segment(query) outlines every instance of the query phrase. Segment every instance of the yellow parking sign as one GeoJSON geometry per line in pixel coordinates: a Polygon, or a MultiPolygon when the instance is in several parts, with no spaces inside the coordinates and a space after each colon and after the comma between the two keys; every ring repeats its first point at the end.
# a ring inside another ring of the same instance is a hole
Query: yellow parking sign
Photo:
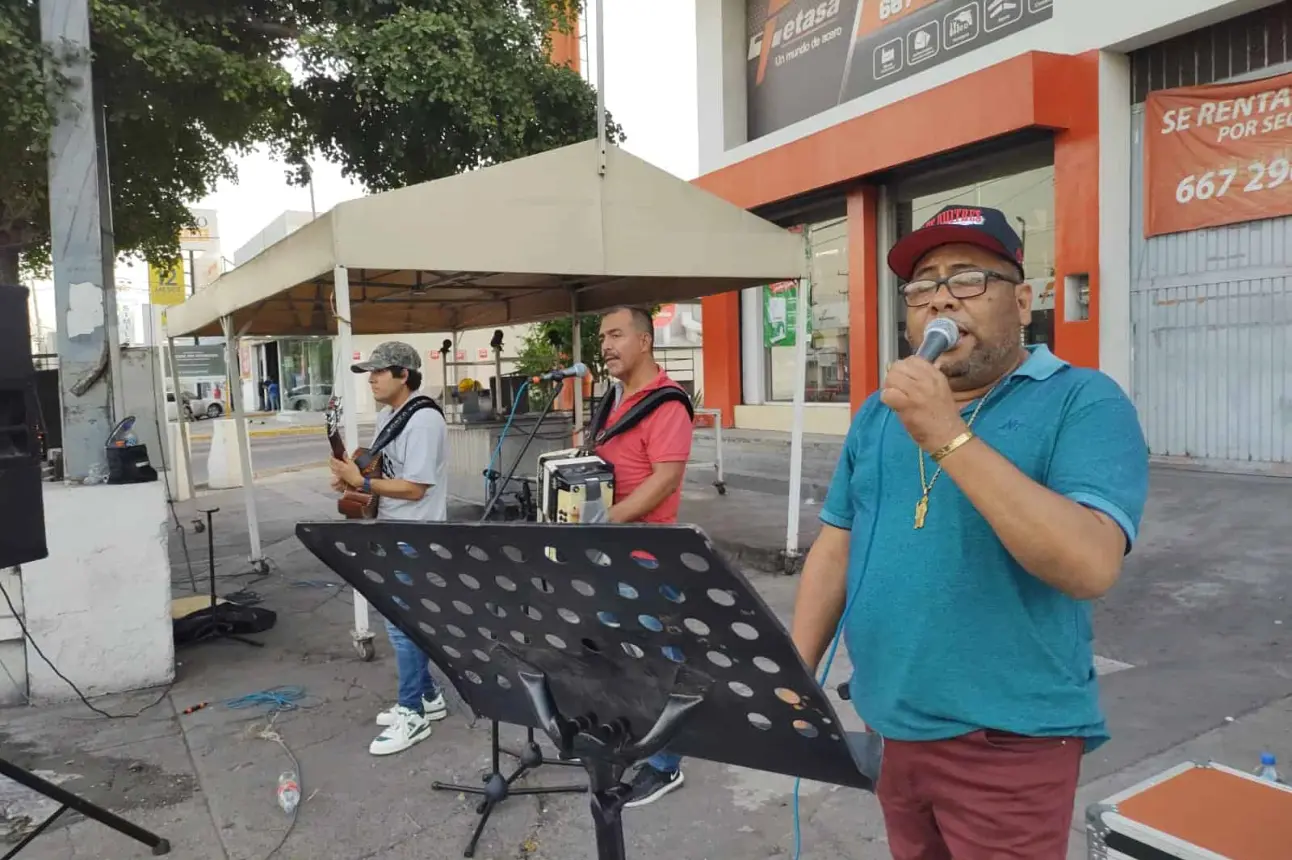
{"type": "Polygon", "coordinates": [[[150,264],[148,268],[150,304],[170,306],[183,303],[187,296],[186,282],[184,262],[182,258],[176,258],[168,268],[160,268],[150,264]]]}

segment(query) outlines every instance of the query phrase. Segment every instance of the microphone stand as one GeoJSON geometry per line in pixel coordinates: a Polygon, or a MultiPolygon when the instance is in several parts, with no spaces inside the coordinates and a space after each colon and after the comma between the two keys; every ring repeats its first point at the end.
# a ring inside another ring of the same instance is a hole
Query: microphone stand
{"type": "Polygon", "coordinates": [[[497,485],[485,508],[479,521],[486,522],[514,477],[515,473],[536,436],[537,432],[550,412],[560,394],[561,386],[558,385],[543,407],[537,419],[530,428],[525,441],[520,451],[514,459],[507,473],[497,485]]]}

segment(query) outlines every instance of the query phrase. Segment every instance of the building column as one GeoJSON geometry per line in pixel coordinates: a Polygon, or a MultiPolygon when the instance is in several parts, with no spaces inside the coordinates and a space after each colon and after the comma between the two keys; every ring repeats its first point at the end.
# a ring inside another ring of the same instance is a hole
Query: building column
{"type": "MultiPolygon", "coordinates": [[[[1091,51],[1078,57],[1063,100],[1067,115],[1065,127],[1055,134],[1055,353],[1074,365],[1095,368],[1100,367],[1100,250],[1101,224],[1099,51],[1091,51]]],[[[1128,186],[1124,194],[1107,202],[1113,206],[1128,205],[1128,186]]]]}
{"type": "Polygon", "coordinates": [[[740,311],[740,291],[732,291],[702,298],[703,342],[704,365],[703,370],[703,407],[721,410],[723,427],[734,427],[734,409],[741,402],[740,311]]]}
{"type": "Polygon", "coordinates": [[[881,260],[879,256],[877,220],[878,189],[868,184],[852,188],[847,195],[847,212],[849,291],[849,364],[851,409],[854,414],[869,396],[878,388],[880,376],[879,323],[879,288],[881,260]]]}
{"type": "Polygon", "coordinates": [[[1098,68],[1099,118],[1099,192],[1103,205],[1099,221],[1100,311],[1098,315],[1099,367],[1121,385],[1129,395],[1132,389],[1131,332],[1131,229],[1143,229],[1142,225],[1131,223],[1132,142],[1131,75],[1129,55],[1100,51],[1098,68]]]}

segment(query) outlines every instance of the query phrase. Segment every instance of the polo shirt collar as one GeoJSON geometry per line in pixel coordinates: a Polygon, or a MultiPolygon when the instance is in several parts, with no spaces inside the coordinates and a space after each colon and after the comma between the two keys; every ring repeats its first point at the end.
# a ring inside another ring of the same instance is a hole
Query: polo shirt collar
{"type": "Polygon", "coordinates": [[[1050,378],[1060,371],[1070,366],[1069,363],[1057,357],[1043,343],[1026,347],[1029,357],[1012,373],[1010,377],[1023,377],[1038,381],[1043,381],[1050,378]]]}

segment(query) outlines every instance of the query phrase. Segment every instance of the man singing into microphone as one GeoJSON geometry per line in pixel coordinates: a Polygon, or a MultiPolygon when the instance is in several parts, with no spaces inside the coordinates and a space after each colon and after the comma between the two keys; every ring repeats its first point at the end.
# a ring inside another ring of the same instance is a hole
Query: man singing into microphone
{"type": "MultiPolygon", "coordinates": [[[[683,402],[670,400],[659,405],[636,426],[596,447],[596,453],[614,467],[615,501],[608,513],[608,521],[618,523],[673,523],[677,521],[686,464],[690,456],[694,423],[683,402]]],[[[649,393],[665,387],[679,387],[656,362],[653,354],[654,330],[650,314],[639,308],[617,308],[603,315],[600,328],[602,358],[609,374],[618,382],[605,396],[613,398],[613,407],[604,426],[609,427],[649,393]]],[[[642,763],[634,778],[627,808],[649,804],[682,785],[683,779],[678,756],[663,751],[642,763]]]]}
{"type": "Polygon", "coordinates": [[[841,621],[855,669],[850,691],[858,714],[886,742],[878,790],[892,855],[899,860],[1062,860],[1066,854],[1081,755],[1108,739],[1093,668],[1091,602],[1112,588],[1135,539],[1147,494],[1148,454],[1134,406],[1114,381],[1097,371],[1069,366],[1043,346],[1023,347],[1020,331],[1030,320],[1032,289],[1023,279],[1021,242],[1000,211],[950,206],[894,246],[887,262],[903,282],[908,340],[917,349],[931,320],[946,318],[959,327],[959,342],[931,363],[917,354],[895,364],[853,420],[821,517],[823,528],[805,563],[792,624],[795,643],[808,667],[818,667],[841,621]]]}

